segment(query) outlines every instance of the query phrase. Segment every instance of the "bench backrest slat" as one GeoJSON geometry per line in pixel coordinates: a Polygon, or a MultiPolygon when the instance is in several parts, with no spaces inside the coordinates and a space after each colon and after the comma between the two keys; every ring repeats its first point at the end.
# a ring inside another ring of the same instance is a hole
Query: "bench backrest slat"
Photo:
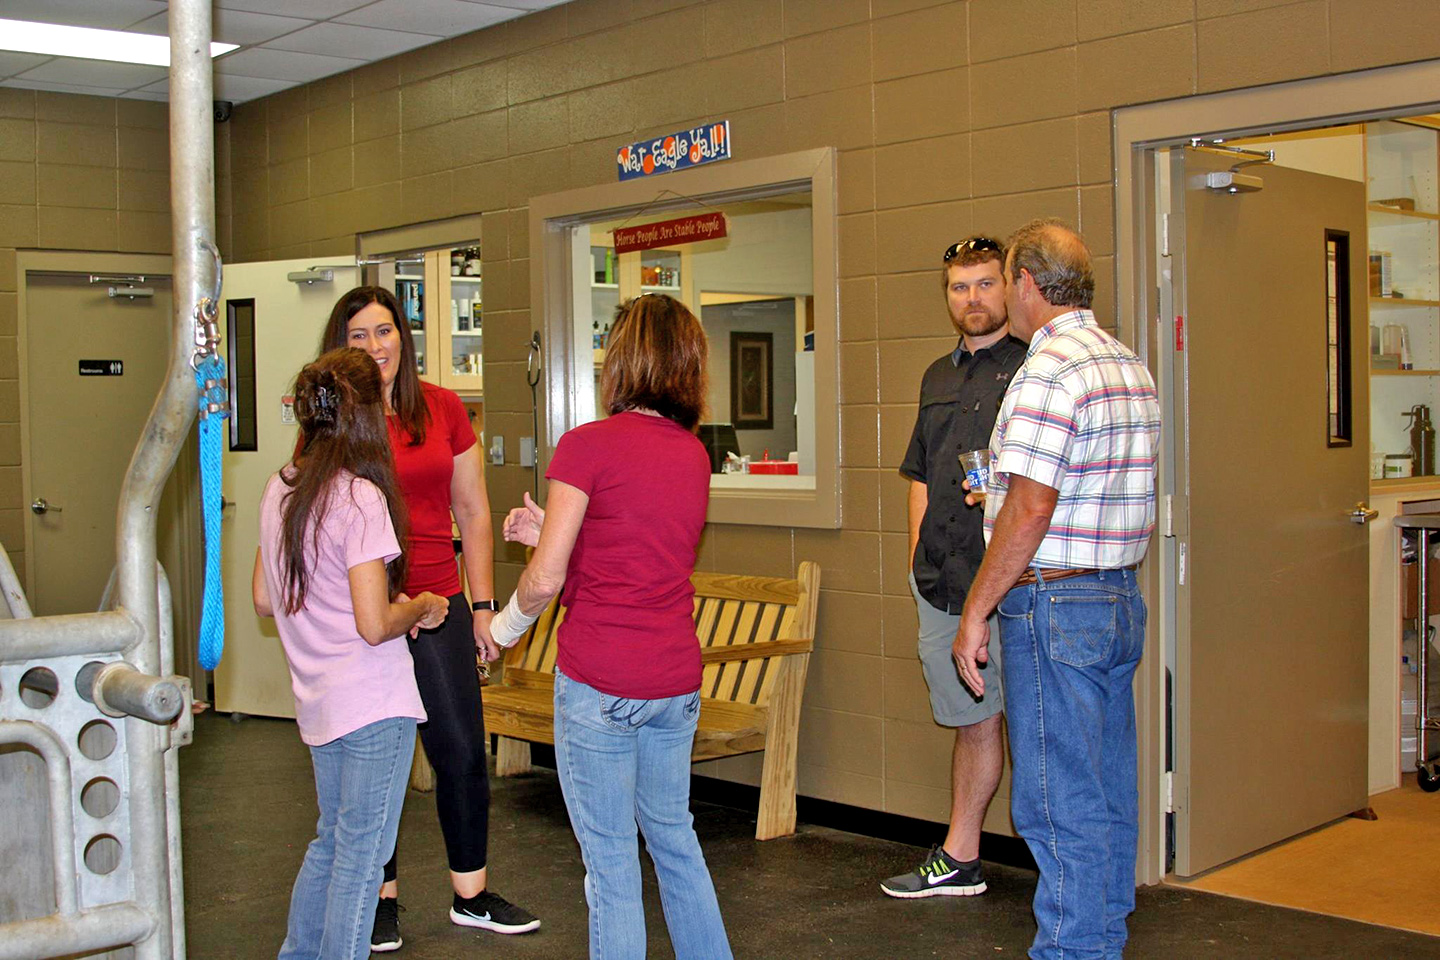
{"type": "MultiPolygon", "coordinates": [[[[769,578],[696,572],[691,578],[696,590],[693,611],[697,637],[702,647],[719,647],[813,637],[816,599],[812,594],[819,570],[809,561],[803,562],[797,579],[769,578]]],[[[702,668],[701,695],[709,699],[761,705],[767,703],[777,674],[768,656],[749,659],[707,664],[702,668]]],[[[526,636],[505,654],[506,668],[531,674],[554,674],[558,643],[558,630],[566,612],[556,601],[543,612],[526,636]]]]}

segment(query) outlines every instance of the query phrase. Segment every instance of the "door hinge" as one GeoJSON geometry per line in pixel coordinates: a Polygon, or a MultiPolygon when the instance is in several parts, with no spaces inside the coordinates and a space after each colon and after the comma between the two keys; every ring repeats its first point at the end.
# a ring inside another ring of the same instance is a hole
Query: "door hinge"
{"type": "Polygon", "coordinates": [[[1173,496],[1168,494],[1163,496],[1162,507],[1162,537],[1172,538],[1175,536],[1173,518],[1173,496]]]}
{"type": "Polygon", "coordinates": [[[1164,813],[1174,813],[1174,804],[1173,771],[1167,771],[1165,774],[1165,808],[1164,813]]]}
{"type": "Polygon", "coordinates": [[[1186,584],[1187,572],[1187,551],[1185,542],[1181,542],[1178,546],[1177,557],[1177,575],[1178,585],[1183,586],[1186,584]]]}
{"type": "Polygon", "coordinates": [[[1160,256],[1165,257],[1170,256],[1169,239],[1169,220],[1170,216],[1168,212],[1161,215],[1161,247],[1160,256]]]}

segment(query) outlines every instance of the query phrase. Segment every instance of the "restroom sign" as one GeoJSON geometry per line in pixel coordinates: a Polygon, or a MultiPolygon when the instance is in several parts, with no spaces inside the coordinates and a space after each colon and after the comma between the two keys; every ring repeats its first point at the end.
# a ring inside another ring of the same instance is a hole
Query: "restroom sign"
{"type": "Polygon", "coordinates": [[[78,361],[79,364],[79,376],[123,376],[123,360],[90,360],[82,359],[78,361]]]}

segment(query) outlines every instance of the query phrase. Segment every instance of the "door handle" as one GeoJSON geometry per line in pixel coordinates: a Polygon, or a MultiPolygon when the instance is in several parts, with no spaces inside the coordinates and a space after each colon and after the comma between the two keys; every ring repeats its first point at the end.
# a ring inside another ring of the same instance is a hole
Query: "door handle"
{"type": "Polygon", "coordinates": [[[1372,509],[1365,502],[1361,501],[1356,503],[1355,507],[1349,512],[1348,516],[1351,521],[1358,525],[1363,525],[1378,518],[1378,510],[1372,509]]]}
{"type": "Polygon", "coordinates": [[[38,515],[43,515],[49,512],[63,512],[63,508],[49,503],[42,497],[36,497],[29,506],[32,512],[38,515]]]}

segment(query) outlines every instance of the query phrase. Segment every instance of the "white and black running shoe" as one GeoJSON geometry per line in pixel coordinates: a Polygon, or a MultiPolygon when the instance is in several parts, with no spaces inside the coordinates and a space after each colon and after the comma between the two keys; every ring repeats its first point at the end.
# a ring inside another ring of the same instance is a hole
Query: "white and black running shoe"
{"type": "Polygon", "coordinates": [[[914,871],[887,879],[881,883],[882,891],[891,897],[911,899],[938,896],[975,896],[987,890],[980,859],[962,862],[954,860],[939,846],[935,846],[914,871]]]}
{"type": "Polygon", "coordinates": [[[397,899],[381,897],[378,901],[372,930],[371,951],[377,953],[397,951],[403,944],[398,927],[398,913],[400,908],[397,899]]]}
{"type": "Polygon", "coordinates": [[[459,925],[475,927],[503,934],[519,934],[531,932],[539,928],[541,921],[525,910],[488,891],[483,891],[474,897],[466,899],[456,894],[450,914],[452,922],[459,925]]]}

